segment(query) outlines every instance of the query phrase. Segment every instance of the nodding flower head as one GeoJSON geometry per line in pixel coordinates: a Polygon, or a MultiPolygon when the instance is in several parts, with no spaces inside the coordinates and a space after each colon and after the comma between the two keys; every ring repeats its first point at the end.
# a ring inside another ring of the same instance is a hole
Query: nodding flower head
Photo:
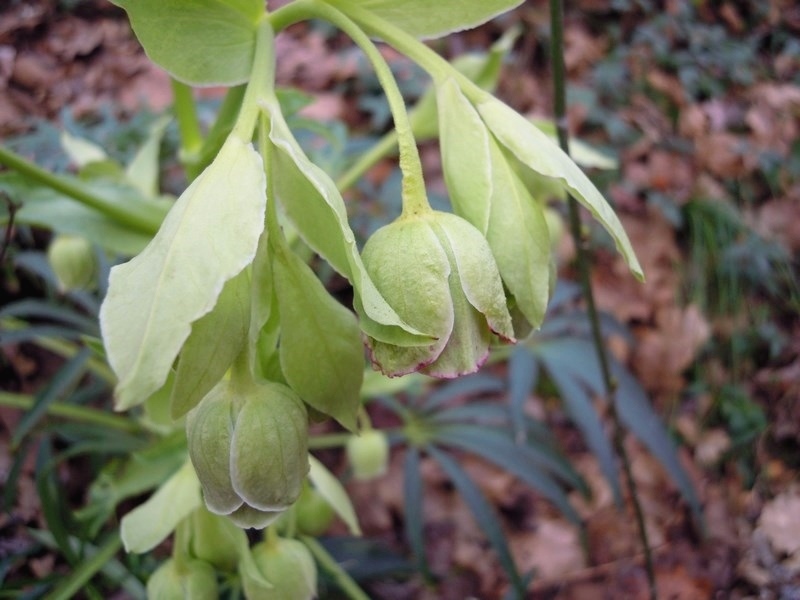
{"type": "Polygon", "coordinates": [[[366,244],[363,253],[364,263],[377,288],[397,313],[412,327],[431,336],[432,340],[422,345],[406,346],[367,336],[374,365],[389,376],[398,376],[416,371],[443,378],[451,378],[476,371],[486,359],[493,332],[506,340],[513,341],[513,330],[497,265],[486,240],[477,229],[465,220],[453,214],[429,210],[421,214],[408,214],[376,231],[366,244]]]}

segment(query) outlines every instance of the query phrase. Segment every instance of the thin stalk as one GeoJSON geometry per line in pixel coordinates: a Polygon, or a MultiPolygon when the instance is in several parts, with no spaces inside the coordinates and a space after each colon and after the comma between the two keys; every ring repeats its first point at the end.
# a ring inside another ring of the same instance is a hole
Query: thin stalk
{"type": "Polygon", "coordinates": [[[258,26],[253,66],[250,79],[245,91],[240,111],[232,132],[245,142],[251,142],[260,109],[257,102],[264,97],[266,91],[271,90],[274,83],[275,69],[274,33],[270,21],[265,17],[258,26]]]}
{"type": "Polygon", "coordinates": [[[177,120],[181,139],[181,155],[187,158],[194,157],[202,146],[203,140],[195,103],[191,87],[172,78],[173,100],[173,110],[177,120]]]}
{"type": "Polygon", "coordinates": [[[396,131],[391,131],[386,134],[366,152],[361,154],[356,161],[349,167],[347,171],[338,178],[336,182],[336,186],[340,191],[344,191],[350,188],[371,168],[378,162],[396,151],[398,141],[396,131]]]}
{"type": "Polygon", "coordinates": [[[403,175],[402,190],[403,214],[407,216],[417,214],[423,214],[431,210],[426,194],[421,162],[402,94],[389,66],[375,45],[357,23],[350,19],[348,15],[328,3],[315,0],[297,0],[271,14],[273,26],[278,27],[309,18],[320,18],[330,22],[342,30],[358,45],[372,65],[386,96],[394,122],[399,148],[399,166],[403,175]]]}
{"type": "Polygon", "coordinates": [[[301,536],[299,539],[305,544],[321,567],[332,576],[335,582],[344,593],[348,597],[352,600],[370,600],[367,595],[352,578],[335,560],[328,552],[315,538],[308,536],[301,536]]]}
{"type": "Polygon", "coordinates": [[[67,600],[74,597],[98,572],[102,570],[121,548],[122,544],[119,533],[114,533],[92,556],[82,561],[69,576],[65,579],[50,593],[46,596],[44,600],[67,600]]]}
{"type": "MultiPolygon", "coordinates": [[[[47,406],[47,413],[52,416],[89,424],[97,425],[129,433],[142,433],[142,428],[136,422],[128,418],[83,406],[65,403],[53,402],[47,406]]],[[[34,406],[35,398],[28,395],[0,392],[0,406],[28,411],[34,406]]]]}
{"type": "MultiPolygon", "coordinates": [[[[591,329],[595,349],[601,369],[606,396],[613,428],[613,441],[615,449],[620,458],[637,525],[639,535],[644,551],[644,558],[651,600],[657,600],[657,592],[655,571],[642,509],[632,471],[630,458],[624,445],[624,431],[616,408],[615,393],[617,385],[612,374],[593,293],[589,267],[591,251],[588,239],[583,233],[578,204],[574,197],[568,194],[569,221],[571,233],[575,241],[576,249],[576,262],[591,329]]],[[[566,89],[563,46],[563,9],[561,0],[550,0],[551,28],[551,58],[554,86],[554,110],[559,143],[563,151],[569,155],[569,141],[566,114],[566,89]]]]}
{"type": "Polygon", "coordinates": [[[50,173],[5,147],[0,146],[0,164],[15,170],[25,177],[68,196],[84,205],[94,209],[115,221],[127,227],[151,236],[155,234],[159,228],[164,215],[152,207],[132,208],[130,204],[119,203],[111,201],[103,196],[95,193],[76,180],[65,176],[60,176],[50,173]]]}

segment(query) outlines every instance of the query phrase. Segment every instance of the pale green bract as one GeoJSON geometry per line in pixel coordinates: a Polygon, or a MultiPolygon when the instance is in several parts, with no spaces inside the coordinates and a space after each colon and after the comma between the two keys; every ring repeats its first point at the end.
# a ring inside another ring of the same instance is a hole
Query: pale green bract
{"type": "Polygon", "coordinates": [[[202,504],[200,485],[191,463],[188,461],[174,474],[145,502],[124,516],[121,522],[121,538],[126,551],[141,553],[151,550],[167,537],[183,519],[202,504]]]}
{"type": "Polygon", "coordinates": [[[215,160],[187,189],[176,202],[155,237],[142,253],[127,263],[115,267],[111,270],[108,293],[100,310],[100,322],[109,362],[120,380],[115,391],[117,410],[124,410],[142,402],[164,384],[173,362],[190,333],[192,323],[212,310],[225,283],[245,268],[254,259],[259,237],[263,229],[266,202],[265,179],[261,158],[251,146],[232,135],[226,142],[215,160]]]}
{"type": "MultiPolygon", "coordinates": [[[[270,115],[271,125],[269,136],[274,148],[272,153],[275,194],[306,243],[335,269],[350,280],[358,297],[356,303],[361,313],[370,320],[391,331],[391,335],[412,344],[429,339],[428,332],[420,332],[402,320],[379,292],[367,273],[357,247],[354,234],[349,225],[344,201],[334,183],[324,171],[308,159],[293,136],[280,111],[277,100],[263,105],[270,115]]],[[[366,319],[361,319],[363,328],[366,319]]]]}
{"type": "Polygon", "coordinates": [[[213,310],[192,324],[192,330],[181,351],[170,399],[170,414],[173,419],[179,418],[195,407],[223,376],[244,347],[248,339],[250,316],[250,285],[249,269],[245,269],[226,283],[213,310]]]}
{"type": "Polygon", "coordinates": [[[336,419],[339,423],[352,431],[357,428],[356,413],[361,403],[359,393],[363,379],[364,357],[360,331],[355,315],[330,295],[305,262],[301,261],[283,242],[274,245],[273,271],[280,318],[281,334],[279,350],[281,369],[290,387],[308,404],[317,410],[336,419]]]}
{"type": "Polygon", "coordinates": [[[428,39],[440,37],[452,32],[473,28],[521,4],[523,0],[484,0],[469,2],[462,0],[329,0],[329,3],[348,13],[348,7],[362,8],[389,22],[417,38],[428,39]]]}
{"type": "Polygon", "coordinates": [[[579,167],[545,134],[529,121],[499,100],[487,95],[485,100],[477,104],[476,108],[491,132],[503,146],[509,150],[525,166],[545,176],[561,180],[578,201],[585,206],[604,227],[614,240],[617,248],[623,256],[634,275],[641,280],[645,276],[628,238],[618,218],[601,194],[579,167]]]}
{"type": "Polygon", "coordinates": [[[361,532],[356,513],[349,496],[339,480],[318,460],[309,454],[309,463],[310,467],[308,478],[318,492],[328,503],[347,526],[351,535],[360,536],[361,532]]]}
{"type": "Polygon", "coordinates": [[[248,80],[252,66],[258,20],[264,15],[264,0],[111,0],[127,11],[132,27],[149,58],[176,78],[189,84],[200,86],[240,84],[248,80]]]}

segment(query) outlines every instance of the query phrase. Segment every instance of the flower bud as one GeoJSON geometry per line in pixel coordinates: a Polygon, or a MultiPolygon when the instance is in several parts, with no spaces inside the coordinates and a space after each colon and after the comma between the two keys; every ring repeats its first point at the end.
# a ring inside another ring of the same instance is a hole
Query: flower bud
{"type": "Polygon", "coordinates": [[[300,398],[286,385],[268,382],[235,382],[223,380],[187,415],[187,438],[190,457],[201,484],[207,509],[216,514],[227,515],[241,527],[263,528],[276,519],[280,513],[296,501],[309,468],[308,457],[308,430],[306,410],[300,398]]]}
{"type": "Polygon", "coordinates": [[[174,559],[169,559],[156,570],[147,581],[147,599],[152,600],[215,600],[219,597],[217,580],[214,568],[209,564],[199,560],[189,560],[179,565],[174,559]]]}
{"type": "Polygon", "coordinates": [[[91,288],[95,283],[98,269],[96,257],[91,243],[83,237],[68,235],[58,235],[50,243],[47,253],[49,263],[57,279],[59,287],[63,290],[84,289],[91,288]]]}
{"type": "Polygon", "coordinates": [[[191,535],[189,545],[189,552],[192,557],[203,561],[222,571],[235,572],[238,562],[239,548],[247,545],[245,533],[229,520],[211,513],[205,507],[201,506],[189,515],[191,535]]]}
{"type": "Polygon", "coordinates": [[[497,265],[486,240],[476,228],[460,217],[449,213],[431,211],[421,214],[405,215],[375,232],[365,245],[363,259],[366,268],[378,289],[401,318],[415,329],[431,334],[435,339],[433,343],[419,346],[401,346],[371,337],[367,338],[374,364],[388,376],[398,376],[417,371],[437,377],[450,378],[476,371],[487,357],[492,331],[507,340],[513,340],[513,330],[497,265]]]}
{"type": "Polygon", "coordinates": [[[310,600],[316,596],[317,588],[317,571],[315,562],[306,546],[299,541],[293,539],[276,538],[255,545],[251,550],[256,565],[265,580],[271,584],[272,588],[267,588],[255,581],[242,569],[242,581],[245,595],[248,600],[310,600]]]}
{"type": "Polygon", "coordinates": [[[311,536],[318,536],[327,531],[335,515],[333,507],[316,489],[309,485],[305,485],[300,497],[294,506],[295,516],[295,525],[299,533],[311,536]]]}
{"type": "Polygon", "coordinates": [[[359,480],[369,480],[383,475],[387,470],[389,455],[389,443],[385,433],[378,430],[370,429],[349,438],[346,445],[346,453],[352,468],[354,477],[359,480]]]}

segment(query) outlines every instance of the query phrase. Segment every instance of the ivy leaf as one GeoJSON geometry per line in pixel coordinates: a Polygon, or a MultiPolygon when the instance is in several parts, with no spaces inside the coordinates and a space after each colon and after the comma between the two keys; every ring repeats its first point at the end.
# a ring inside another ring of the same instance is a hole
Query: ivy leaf
{"type": "Polygon", "coordinates": [[[269,136],[275,150],[271,153],[273,164],[274,190],[287,215],[307,244],[341,274],[349,279],[356,292],[356,304],[362,319],[362,328],[372,323],[387,334],[403,340],[408,345],[418,345],[431,339],[403,321],[381,295],[367,273],[359,254],[354,235],[349,225],[344,201],[334,183],[324,171],[310,161],[299,146],[284,119],[276,100],[264,105],[269,113],[271,124],[269,136]]]}
{"type": "Polygon", "coordinates": [[[462,0],[439,0],[435,2],[428,0],[328,0],[346,13],[349,7],[362,8],[378,16],[414,36],[423,39],[437,38],[452,32],[473,28],[521,4],[523,0],[485,0],[466,2],[462,0]]]}
{"type": "Polygon", "coordinates": [[[487,95],[487,99],[477,104],[478,111],[491,132],[501,144],[526,166],[542,175],[562,181],[565,186],[580,203],[584,205],[603,226],[614,240],[617,248],[627,262],[630,269],[636,277],[642,280],[644,276],[640,265],[628,238],[617,216],[599,191],[578,166],[551,139],[528,120],[500,101],[487,95]]]}
{"type": "Polygon", "coordinates": [[[354,314],[340,304],[328,293],[309,267],[292,252],[282,240],[274,244],[273,270],[281,324],[280,355],[281,367],[288,384],[307,403],[315,409],[334,418],[351,431],[356,429],[356,413],[360,403],[359,393],[363,378],[364,356],[359,327],[354,314]]]}
{"type": "Polygon", "coordinates": [[[172,419],[178,419],[196,406],[205,395],[219,382],[242,349],[247,339],[250,314],[250,280],[248,270],[246,269],[225,284],[214,309],[194,323],[190,335],[182,347],[170,400],[170,410],[172,419]]]}
{"type": "Polygon", "coordinates": [[[225,283],[240,272],[253,260],[263,227],[266,202],[265,179],[261,158],[249,144],[231,135],[215,160],[187,189],[176,202],[153,240],[142,253],[130,261],[111,270],[108,293],[100,310],[100,321],[108,359],[119,380],[116,390],[116,409],[124,410],[142,402],[162,386],[183,344],[190,335],[192,323],[212,310],[225,283]]]}
{"type": "Polygon", "coordinates": [[[133,30],[151,60],[166,70],[174,77],[188,84],[201,86],[241,84],[249,79],[255,47],[257,23],[264,13],[264,1],[259,0],[111,0],[127,11],[133,30]]]}

